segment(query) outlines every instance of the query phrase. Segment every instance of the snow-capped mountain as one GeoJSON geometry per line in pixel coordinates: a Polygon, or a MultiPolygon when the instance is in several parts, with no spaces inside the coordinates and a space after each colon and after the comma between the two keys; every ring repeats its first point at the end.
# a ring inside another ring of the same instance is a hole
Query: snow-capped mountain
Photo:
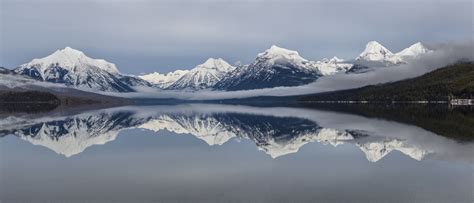
{"type": "Polygon", "coordinates": [[[216,84],[214,88],[222,90],[241,90],[252,89],[269,88],[281,86],[295,86],[307,84],[313,82],[320,77],[340,73],[344,73],[354,65],[349,63],[345,63],[343,59],[335,57],[331,59],[324,59],[321,61],[311,61],[301,57],[297,51],[290,50],[273,45],[268,49],[263,52],[258,54],[254,62],[249,65],[239,67],[234,71],[229,74],[221,81],[216,84]]]}
{"type": "Polygon", "coordinates": [[[389,50],[379,43],[375,41],[371,41],[366,44],[365,50],[355,59],[357,60],[376,61],[381,61],[386,60],[393,56],[393,53],[389,50]]]}
{"type": "Polygon", "coordinates": [[[410,59],[415,58],[419,56],[433,51],[429,49],[424,46],[421,42],[418,42],[410,46],[395,54],[403,59],[410,59]]]}
{"type": "Polygon", "coordinates": [[[189,70],[175,70],[177,71],[170,72],[166,74],[162,74],[157,72],[152,73],[139,76],[139,78],[140,78],[149,82],[163,89],[165,89],[181,78],[181,77],[189,72],[189,70]]]}
{"type": "Polygon", "coordinates": [[[318,61],[314,64],[319,71],[320,71],[323,76],[333,75],[339,73],[344,73],[346,72],[353,67],[353,64],[347,62],[346,63],[344,59],[337,58],[339,57],[334,56],[333,58],[329,59],[325,58],[320,61],[318,61]]]}
{"type": "Polygon", "coordinates": [[[375,67],[381,67],[392,66],[405,63],[409,60],[431,51],[418,42],[407,48],[395,54],[376,41],[371,41],[367,43],[364,51],[354,60],[347,60],[341,59],[336,56],[330,59],[325,58],[319,61],[314,61],[308,60],[300,56],[298,52],[273,45],[268,49],[263,52],[258,54],[255,60],[251,64],[235,67],[230,65],[221,59],[209,59],[204,63],[195,67],[194,69],[187,71],[180,70],[166,74],[154,73],[146,75],[140,77],[164,89],[180,90],[185,89],[197,90],[206,89],[224,90],[226,91],[271,88],[281,86],[297,86],[307,84],[315,81],[320,77],[343,73],[361,73],[371,71],[375,67]]]}
{"type": "Polygon", "coordinates": [[[376,62],[385,63],[388,65],[391,65],[403,63],[407,63],[407,60],[414,58],[427,53],[431,51],[422,44],[423,43],[418,42],[403,50],[395,54],[376,41],[370,41],[366,46],[365,50],[356,58],[356,61],[376,62]]]}
{"type": "Polygon", "coordinates": [[[38,59],[34,59],[30,62],[19,66],[14,71],[19,74],[27,76],[37,80],[64,84],[70,87],[85,88],[102,91],[125,92],[131,92],[135,91],[133,86],[149,86],[149,83],[134,76],[121,74],[113,63],[110,63],[102,59],[94,59],[86,56],[83,52],[67,47],[56,51],[52,54],[46,57],[38,59]]]}
{"type": "Polygon", "coordinates": [[[371,41],[367,43],[365,50],[355,59],[353,67],[348,70],[347,73],[362,73],[370,71],[375,67],[380,67],[395,66],[401,64],[405,64],[409,62],[409,61],[432,51],[425,47],[422,43],[418,42],[403,50],[395,54],[376,41],[371,41]]]}
{"type": "Polygon", "coordinates": [[[268,88],[280,86],[296,86],[309,83],[315,81],[318,77],[322,76],[322,74],[313,62],[307,60],[302,57],[296,51],[285,49],[274,45],[263,52],[258,54],[254,62],[247,66],[242,66],[238,68],[216,84],[214,88],[224,90],[238,90],[253,89],[268,88]]]}
{"type": "Polygon", "coordinates": [[[196,90],[208,88],[214,86],[218,82],[226,75],[231,72],[236,68],[231,65],[221,58],[216,59],[214,58],[208,58],[204,63],[199,65],[192,69],[188,72],[183,75],[176,81],[172,84],[167,87],[167,89],[189,89],[196,90]]]}
{"type": "Polygon", "coordinates": [[[364,50],[355,60],[344,60],[337,57],[315,61],[308,60],[300,56],[298,52],[273,45],[263,52],[258,54],[254,61],[247,65],[232,66],[221,58],[216,59],[210,58],[203,63],[190,70],[178,70],[164,74],[156,72],[140,76],[127,75],[120,73],[114,64],[101,59],[94,59],[87,56],[82,52],[68,47],[57,51],[46,57],[33,60],[16,68],[14,72],[42,81],[65,84],[70,87],[86,88],[103,91],[128,92],[136,91],[136,87],[156,87],[169,90],[195,90],[210,89],[230,91],[235,90],[243,90],[303,85],[313,82],[321,77],[343,73],[361,73],[370,71],[377,67],[384,67],[407,63],[411,60],[432,51],[419,42],[397,53],[392,52],[376,41],[369,41],[364,50]]]}

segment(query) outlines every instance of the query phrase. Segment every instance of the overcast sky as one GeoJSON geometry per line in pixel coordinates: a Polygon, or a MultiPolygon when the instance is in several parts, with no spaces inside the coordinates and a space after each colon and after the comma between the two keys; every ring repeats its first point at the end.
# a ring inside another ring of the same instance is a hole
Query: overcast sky
{"type": "Polygon", "coordinates": [[[116,64],[121,72],[135,74],[154,71],[165,72],[179,68],[191,68],[211,57],[221,57],[232,63],[239,61],[246,63],[251,62],[257,54],[274,44],[298,51],[304,58],[316,60],[336,55],[343,58],[355,58],[364,48],[366,43],[371,40],[378,41],[394,52],[398,51],[418,41],[429,43],[436,43],[473,40],[473,0],[405,0],[323,1],[249,1],[154,1],[84,0],[0,0],[0,46],[0,66],[13,67],[28,62],[32,59],[46,56],[58,49],[68,46],[84,51],[88,56],[95,58],[103,58],[116,64]]]}

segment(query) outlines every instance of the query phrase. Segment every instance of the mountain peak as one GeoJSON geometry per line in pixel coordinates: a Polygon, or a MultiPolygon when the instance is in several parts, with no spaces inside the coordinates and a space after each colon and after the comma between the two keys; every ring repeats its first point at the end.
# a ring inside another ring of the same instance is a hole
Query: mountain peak
{"type": "Polygon", "coordinates": [[[317,62],[330,63],[336,63],[343,62],[344,60],[339,58],[336,56],[335,56],[331,58],[332,59],[324,58],[320,61],[317,62]]]}
{"type": "Polygon", "coordinates": [[[408,48],[413,49],[426,49],[426,48],[423,43],[419,42],[417,42],[415,43],[408,47],[408,48]]]}
{"type": "Polygon", "coordinates": [[[330,63],[337,63],[345,61],[343,60],[345,59],[341,59],[336,56],[335,56],[327,61],[330,63]]]}
{"type": "Polygon", "coordinates": [[[389,56],[393,55],[393,53],[382,45],[376,41],[371,41],[366,44],[366,48],[365,49],[356,59],[357,60],[377,61],[380,61],[385,59],[389,56]]]}
{"type": "Polygon", "coordinates": [[[276,50],[274,51],[279,50],[292,51],[278,46],[276,45],[270,45],[272,46],[268,49],[271,50],[276,50]]]}
{"type": "Polygon", "coordinates": [[[66,46],[66,47],[58,51],[65,52],[72,52],[79,53],[83,53],[83,52],[76,49],[72,48],[68,46],[66,46]]]}
{"type": "Polygon", "coordinates": [[[296,51],[283,48],[276,45],[273,45],[263,53],[281,54],[283,54],[298,55],[300,54],[296,51]]]}
{"type": "Polygon", "coordinates": [[[166,88],[171,89],[183,89],[187,88],[192,89],[202,89],[211,87],[219,81],[228,73],[236,69],[231,65],[221,58],[209,58],[203,63],[190,70],[190,71],[184,74],[166,88]]]}
{"type": "Polygon", "coordinates": [[[215,69],[221,71],[228,71],[234,68],[232,66],[222,58],[208,58],[205,62],[195,67],[197,68],[194,69],[215,69]]]}
{"type": "Polygon", "coordinates": [[[64,57],[72,58],[70,57],[77,58],[81,58],[86,57],[84,53],[83,52],[72,48],[68,46],[64,48],[56,50],[54,53],[47,57],[53,56],[57,58],[66,58],[64,57]]]}
{"type": "Polygon", "coordinates": [[[158,86],[162,88],[166,88],[179,79],[184,75],[190,71],[188,70],[174,70],[176,71],[165,73],[167,74],[162,74],[158,72],[154,72],[152,73],[139,76],[139,78],[140,78],[149,82],[153,84],[157,84],[158,86]]]}
{"type": "Polygon", "coordinates": [[[38,66],[43,72],[47,69],[52,66],[56,66],[57,65],[63,68],[71,70],[76,69],[80,69],[91,66],[97,67],[110,73],[119,73],[115,65],[106,61],[102,59],[94,59],[87,56],[83,52],[72,48],[68,46],[64,48],[57,50],[52,54],[43,58],[34,59],[30,62],[26,64],[20,65],[23,67],[38,66]]]}
{"type": "Polygon", "coordinates": [[[424,46],[421,42],[418,42],[412,45],[407,48],[404,49],[396,54],[397,55],[404,57],[415,57],[421,54],[424,54],[429,52],[432,50],[430,50],[424,46]]]}
{"type": "Polygon", "coordinates": [[[209,58],[202,64],[200,65],[207,67],[211,67],[215,66],[219,64],[229,64],[226,61],[221,58],[211,58],[213,57],[209,58]]]}
{"type": "Polygon", "coordinates": [[[367,43],[364,52],[378,53],[391,54],[391,52],[381,44],[379,42],[375,41],[371,41],[367,43]]]}
{"type": "Polygon", "coordinates": [[[257,57],[260,58],[267,58],[271,59],[284,58],[292,60],[305,61],[307,60],[303,58],[302,58],[297,51],[287,49],[274,45],[271,46],[271,47],[263,52],[258,54],[257,57]]]}
{"type": "Polygon", "coordinates": [[[366,45],[366,47],[375,47],[373,46],[378,47],[383,47],[383,45],[382,45],[378,42],[374,40],[373,41],[369,41],[366,45]]]}

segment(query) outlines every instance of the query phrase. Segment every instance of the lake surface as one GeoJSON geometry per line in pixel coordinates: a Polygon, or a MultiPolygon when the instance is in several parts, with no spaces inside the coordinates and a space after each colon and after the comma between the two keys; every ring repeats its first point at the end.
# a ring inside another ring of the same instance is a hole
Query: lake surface
{"type": "Polygon", "coordinates": [[[474,139],[472,129],[472,110],[407,108],[364,108],[316,107],[295,108],[291,107],[256,107],[237,105],[185,104],[170,106],[134,106],[74,112],[46,112],[35,114],[2,114],[0,122],[0,202],[120,202],[259,202],[474,202],[474,139]]]}

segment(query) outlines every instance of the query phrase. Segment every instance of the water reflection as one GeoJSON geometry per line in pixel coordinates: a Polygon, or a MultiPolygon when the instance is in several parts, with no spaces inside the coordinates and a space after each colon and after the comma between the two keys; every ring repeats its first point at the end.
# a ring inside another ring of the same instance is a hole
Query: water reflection
{"type": "Polygon", "coordinates": [[[398,151],[415,160],[436,159],[469,163],[473,163],[474,146],[473,142],[461,142],[438,135],[413,125],[402,124],[396,122],[363,117],[344,113],[297,108],[232,106],[228,105],[218,105],[191,104],[187,105],[167,106],[123,107],[90,111],[72,115],[33,115],[7,116],[0,121],[0,136],[14,135],[35,145],[43,146],[59,154],[69,157],[79,154],[94,145],[102,145],[115,140],[118,134],[125,129],[141,129],[153,131],[158,135],[163,131],[168,131],[177,134],[190,134],[210,145],[222,145],[233,140],[251,140],[259,150],[267,154],[272,158],[276,158],[298,152],[301,147],[308,143],[315,142],[336,147],[342,144],[348,144],[356,146],[364,153],[367,160],[371,162],[377,162],[393,151],[398,151]]]}

